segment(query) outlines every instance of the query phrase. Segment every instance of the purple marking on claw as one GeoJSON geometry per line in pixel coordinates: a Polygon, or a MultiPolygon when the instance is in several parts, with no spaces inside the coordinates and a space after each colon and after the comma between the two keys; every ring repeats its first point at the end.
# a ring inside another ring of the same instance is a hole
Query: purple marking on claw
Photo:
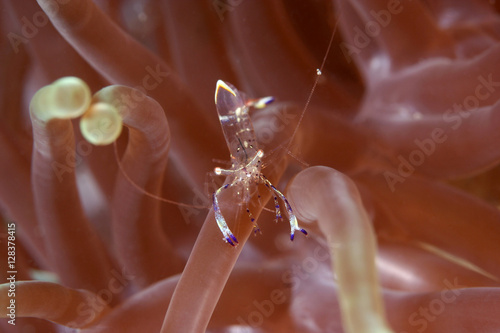
{"type": "Polygon", "coordinates": [[[294,234],[291,234],[290,238],[292,242],[294,239],[294,234]]]}
{"type": "Polygon", "coordinates": [[[235,245],[229,237],[227,237],[226,240],[230,245],[235,246],[235,245]]]}
{"type": "Polygon", "coordinates": [[[303,229],[300,229],[300,230],[303,234],[308,235],[307,231],[303,229]]]}
{"type": "Polygon", "coordinates": [[[239,243],[236,238],[232,233],[230,236],[235,243],[238,244],[239,243]]]}

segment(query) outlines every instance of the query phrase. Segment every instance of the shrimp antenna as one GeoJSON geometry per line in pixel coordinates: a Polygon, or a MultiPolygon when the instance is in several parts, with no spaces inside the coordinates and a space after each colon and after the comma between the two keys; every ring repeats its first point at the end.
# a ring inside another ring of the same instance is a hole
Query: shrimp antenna
{"type": "Polygon", "coordinates": [[[303,109],[296,127],[289,141],[288,145],[286,149],[291,156],[295,158],[290,152],[290,148],[293,142],[293,140],[298,131],[300,125],[308,108],[313,95],[315,90],[317,86],[323,70],[326,63],[326,60],[330,52],[331,48],[337,28],[338,24],[338,19],[337,17],[334,28],[331,35],[327,49],[320,66],[316,71],[316,77],[303,109]]]}
{"type": "Polygon", "coordinates": [[[201,209],[206,209],[210,208],[209,206],[193,205],[178,202],[161,197],[147,191],[133,181],[124,169],[119,157],[117,145],[116,141],[114,141],[113,144],[114,155],[121,173],[132,186],[137,190],[147,196],[160,201],[182,207],[201,209]]]}

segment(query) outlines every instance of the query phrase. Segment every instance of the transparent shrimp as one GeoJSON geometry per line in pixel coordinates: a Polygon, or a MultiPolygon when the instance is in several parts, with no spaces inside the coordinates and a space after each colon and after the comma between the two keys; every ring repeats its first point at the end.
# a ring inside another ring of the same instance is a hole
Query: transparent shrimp
{"type": "Polygon", "coordinates": [[[290,238],[293,242],[295,231],[300,231],[307,236],[307,232],[303,229],[299,228],[297,220],[287,199],[261,172],[261,160],[264,155],[263,151],[257,147],[257,141],[249,114],[249,107],[263,108],[274,100],[271,96],[253,100],[249,100],[232,85],[220,80],[216,84],[215,101],[219,118],[230,153],[232,167],[228,170],[217,167],[214,172],[218,175],[232,176],[230,181],[213,193],[213,208],[217,224],[223,235],[226,242],[233,246],[237,245],[238,241],[227,225],[219,205],[217,197],[222,190],[232,187],[237,187],[239,192],[243,194],[243,199],[247,206],[246,210],[252,222],[256,223],[248,208],[248,203],[252,194],[259,184],[263,184],[273,193],[277,219],[282,218],[278,198],[284,203],[290,224],[291,230],[290,238]]]}

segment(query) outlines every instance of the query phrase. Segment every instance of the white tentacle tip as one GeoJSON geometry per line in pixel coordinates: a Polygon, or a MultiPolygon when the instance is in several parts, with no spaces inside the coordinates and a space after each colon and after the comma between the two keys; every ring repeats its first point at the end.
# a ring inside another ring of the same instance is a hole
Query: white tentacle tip
{"type": "Polygon", "coordinates": [[[91,94],[90,89],[84,81],[76,77],[63,77],[44,87],[37,91],[30,103],[30,111],[39,119],[45,121],[52,119],[71,119],[79,117],[87,111],[91,101],[91,94]]]}
{"type": "Polygon", "coordinates": [[[88,110],[80,120],[80,127],[82,134],[86,140],[95,145],[106,145],[115,141],[119,136],[123,126],[121,117],[117,109],[113,105],[106,103],[101,102],[92,104],[88,110]]]}

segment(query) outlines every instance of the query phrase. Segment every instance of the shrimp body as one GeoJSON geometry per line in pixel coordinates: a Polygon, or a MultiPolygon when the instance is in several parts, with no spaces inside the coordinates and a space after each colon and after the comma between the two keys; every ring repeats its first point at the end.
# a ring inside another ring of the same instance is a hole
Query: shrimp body
{"type": "Polygon", "coordinates": [[[248,208],[251,195],[259,184],[264,184],[274,195],[274,199],[277,219],[281,219],[281,214],[278,197],[284,202],[288,213],[291,227],[291,240],[293,240],[295,229],[307,235],[306,231],[298,227],[297,221],[287,200],[283,194],[273,186],[261,172],[261,159],[264,155],[263,151],[258,148],[254,129],[249,114],[249,107],[262,108],[273,101],[273,97],[266,97],[255,100],[249,100],[232,85],[220,80],[216,84],[215,101],[219,118],[230,153],[232,165],[230,170],[215,168],[216,175],[232,175],[231,181],[223,186],[213,193],[213,207],[217,223],[224,237],[225,241],[234,246],[238,244],[237,239],[227,225],[219,206],[217,196],[223,190],[233,186],[238,188],[238,192],[243,196],[243,202],[247,204],[246,210],[256,229],[258,228],[248,208]]]}
{"type": "Polygon", "coordinates": [[[231,156],[232,167],[234,168],[248,163],[258,152],[257,144],[253,126],[249,114],[249,106],[244,99],[244,96],[232,85],[219,80],[217,86],[215,97],[215,102],[220,121],[223,131],[231,156]]]}

